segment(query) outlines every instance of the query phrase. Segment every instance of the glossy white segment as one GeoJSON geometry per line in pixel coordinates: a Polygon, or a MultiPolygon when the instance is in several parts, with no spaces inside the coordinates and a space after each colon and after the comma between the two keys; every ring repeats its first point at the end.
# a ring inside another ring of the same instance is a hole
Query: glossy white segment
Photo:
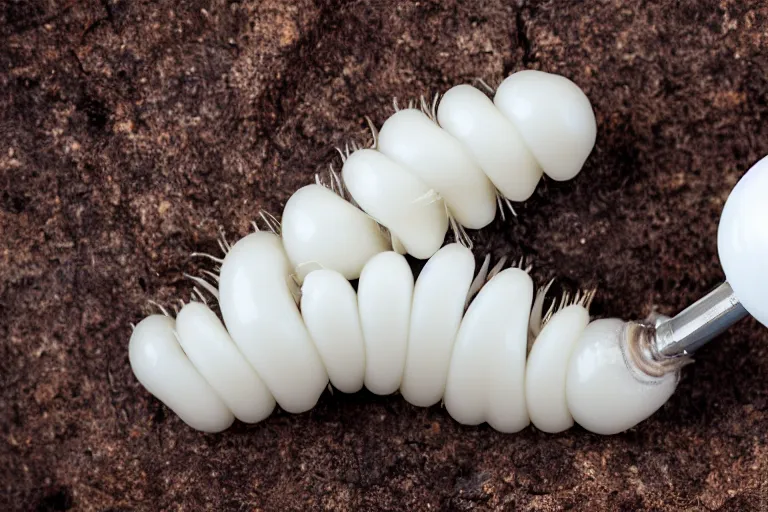
{"type": "Polygon", "coordinates": [[[527,343],[528,319],[532,302],[533,284],[527,273],[517,268],[511,268],[498,273],[483,287],[470,305],[459,328],[450,365],[444,400],[449,414],[460,423],[473,425],[488,421],[491,426],[503,432],[517,432],[529,424],[525,400],[524,380],[527,343]]]}
{"type": "Polygon", "coordinates": [[[524,140],[526,145],[546,174],[556,181],[570,180],[578,174],[594,146],[596,135],[596,120],[589,100],[580,88],[566,77],[535,70],[525,70],[513,74],[504,80],[497,90],[494,99],[495,105],[514,125],[524,140]]]}
{"type": "Polygon", "coordinates": [[[531,421],[538,429],[548,433],[556,433],[569,429],[573,424],[573,418],[569,411],[566,398],[566,377],[570,358],[573,348],[589,322],[589,312],[582,306],[577,304],[569,306],[554,314],[538,335],[529,353],[526,366],[526,379],[525,383],[527,408],[531,421]]]}
{"type": "Polygon", "coordinates": [[[225,258],[221,269],[219,287],[219,303],[227,329],[240,350],[257,372],[282,408],[290,413],[300,413],[312,409],[328,383],[328,376],[319,355],[306,329],[289,287],[291,268],[279,237],[269,232],[258,232],[244,237],[233,246],[225,258]]]}
{"type": "Polygon", "coordinates": [[[448,90],[441,99],[438,109],[437,116],[441,127],[463,143],[497,189],[507,198],[514,201],[525,201],[532,195],[542,175],[541,169],[514,125],[499,111],[485,94],[473,87],[465,84],[456,86],[448,90]]]}
{"type": "Polygon", "coordinates": [[[412,172],[431,188],[437,191],[447,204],[452,214],[461,225],[473,229],[480,229],[493,221],[496,210],[495,188],[472,158],[463,145],[420,111],[415,109],[405,109],[399,111],[387,119],[380,131],[378,139],[378,149],[387,156],[412,172]]]}
{"type": "Polygon", "coordinates": [[[206,432],[219,432],[229,427],[234,420],[233,414],[191,363],[178,343],[174,334],[175,322],[172,318],[161,315],[151,315],[140,322],[134,330],[129,343],[129,359],[131,367],[138,381],[153,395],[165,404],[187,424],[194,429],[206,432]]]}
{"type": "Polygon", "coordinates": [[[414,283],[412,272],[404,257],[394,252],[385,252],[375,256],[365,265],[358,284],[358,304],[366,351],[365,387],[375,394],[384,395],[393,393],[399,388],[404,370],[414,283]]]}
{"type": "Polygon", "coordinates": [[[176,317],[176,329],[179,343],[189,359],[198,371],[213,388],[225,404],[239,420],[248,423],[255,423],[268,417],[274,409],[275,401],[272,395],[256,372],[245,359],[236,346],[218,317],[206,305],[191,301],[183,307],[176,317]]]}
{"type": "Polygon", "coordinates": [[[464,306],[474,273],[475,261],[471,251],[460,244],[454,243],[442,248],[427,262],[419,275],[414,288],[405,370],[400,388],[403,397],[412,404],[425,407],[438,403],[443,395],[455,339],[464,311],[464,306]]]}
{"type": "Polygon", "coordinates": [[[378,222],[388,228],[409,254],[419,259],[429,258],[442,246],[448,226],[448,219],[443,200],[420,179],[397,163],[380,152],[372,149],[363,149],[355,152],[346,159],[342,171],[344,183],[350,194],[361,208],[378,222]]]}
{"type": "Polygon", "coordinates": [[[768,328],[768,269],[765,265],[768,261],[768,157],[764,157],[745,174],[730,193],[722,213],[718,230],[718,251],[724,273],[736,296],[748,312],[760,322],[768,328]]]}
{"type": "MultiPolygon", "coordinates": [[[[390,233],[392,249],[395,252],[399,254],[404,255],[408,254],[408,251],[398,237],[391,232],[390,233]]],[[[447,214],[446,217],[447,219],[447,214]]]]}
{"type": "Polygon", "coordinates": [[[566,391],[568,407],[575,421],[587,430],[600,434],[609,435],[619,433],[633,427],[650,416],[666,402],[675,390],[678,379],[677,373],[668,374],[661,378],[648,377],[639,370],[629,367],[622,348],[625,321],[613,318],[594,321],[584,330],[571,355],[566,380],[566,391]]]}
{"type": "Polygon", "coordinates": [[[286,253],[300,283],[310,271],[322,268],[336,270],[350,280],[358,278],[364,265],[373,255],[390,249],[390,242],[382,230],[373,219],[332,191],[320,185],[313,184],[301,188],[292,195],[285,205],[281,222],[281,232],[286,253]]]}
{"type": "Polygon", "coordinates": [[[490,426],[501,432],[512,433],[520,431],[530,424],[525,397],[525,369],[526,365],[528,324],[533,298],[533,284],[531,278],[525,271],[515,268],[511,268],[503,271],[490,280],[484,288],[488,288],[484,298],[487,335],[496,340],[495,356],[491,361],[489,372],[488,408],[486,420],[490,426]]]}
{"type": "Polygon", "coordinates": [[[343,392],[352,394],[363,387],[365,368],[365,350],[356,294],[351,284],[339,272],[322,269],[314,271],[307,275],[302,286],[301,313],[308,331],[321,357],[333,386],[343,392]]]}

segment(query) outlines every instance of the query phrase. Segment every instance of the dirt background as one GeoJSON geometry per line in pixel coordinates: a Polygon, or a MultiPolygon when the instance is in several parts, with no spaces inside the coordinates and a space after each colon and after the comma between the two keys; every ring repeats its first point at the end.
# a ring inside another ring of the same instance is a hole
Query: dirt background
{"type": "Polygon", "coordinates": [[[598,316],[643,317],[655,306],[667,314],[680,309],[723,279],[716,254],[716,223],[729,190],[750,165],[768,152],[768,4],[761,2],[721,1],[485,2],[434,1],[409,4],[379,0],[341,2],[0,0],[0,509],[5,510],[767,510],[768,500],[768,331],[746,320],[699,354],[697,363],[686,370],[678,392],[661,411],[629,433],[603,438],[576,428],[562,435],[545,435],[531,428],[517,435],[499,435],[487,427],[461,428],[439,407],[418,410],[397,397],[326,395],[312,412],[296,416],[280,413],[251,428],[240,424],[220,435],[196,434],[140,387],[130,371],[126,354],[131,322],[140,321],[149,297],[166,303],[189,292],[181,273],[195,268],[187,255],[194,250],[214,250],[218,224],[233,237],[244,235],[260,207],[278,213],[290,194],[333,160],[333,146],[364,132],[366,113],[379,125],[390,113],[391,100],[440,91],[478,77],[497,83],[510,72],[531,67],[566,75],[582,87],[593,102],[598,122],[598,145],[578,178],[566,184],[542,183],[514,220],[498,221],[475,236],[478,252],[531,256],[538,282],[556,276],[600,289],[593,311],[598,316]]]}

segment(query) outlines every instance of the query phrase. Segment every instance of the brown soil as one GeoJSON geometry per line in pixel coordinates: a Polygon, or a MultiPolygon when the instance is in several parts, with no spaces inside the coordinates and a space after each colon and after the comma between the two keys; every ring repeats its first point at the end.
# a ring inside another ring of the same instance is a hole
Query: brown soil
{"type": "Polygon", "coordinates": [[[278,213],[289,195],[333,159],[333,146],[364,132],[366,113],[379,125],[389,114],[391,101],[439,91],[477,77],[493,82],[518,69],[532,68],[561,73],[578,83],[592,100],[599,124],[598,143],[579,178],[566,184],[543,182],[514,220],[498,221],[475,236],[477,252],[531,256],[537,281],[560,275],[579,285],[600,287],[593,312],[599,316],[642,317],[654,306],[668,314],[682,308],[722,279],[716,252],[717,221],[726,196],[743,171],[768,151],[768,7],[761,2],[683,0],[678,2],[494,2],[430,1],[413,4],[384,1],[325,2],[62,0],[2,0],[0,12],[0,509],[30,510],[445,510],[766,510],[768,502],[768,332],[749,319],[699,353],[672,400],[652,418],[626,434],[603,438],[576,428],[563,435],[545,435],[531,428],[515,436],[459,426],[441,408],[417,409],[397,397],[326,395],[311,413],[295,416],[279,412],[258,426],[238,425],[221,435],[202,435],[191,431],[135,381],[126,358],[131,323],[141,320],[148,297],[167,302],[188,292],[181,272],[195,268],[187,256],[194,250],[213,250],[219,223],[233,236],[243,235],[260,207],[278,213]]]}

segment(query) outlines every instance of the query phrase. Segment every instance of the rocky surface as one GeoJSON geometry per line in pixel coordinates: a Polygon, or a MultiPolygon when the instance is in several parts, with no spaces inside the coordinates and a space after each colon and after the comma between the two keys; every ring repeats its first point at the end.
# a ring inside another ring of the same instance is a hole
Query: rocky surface
{"type": "Polygon", "coordinates": [[[234,237],[244,235],[260,207],[278,213],[290,194],[333,160],[333,146],[365,132],[364,114],[379,124],[391,113],[391,101],[437,92],[478,77],[495,84],[511,72],[529,67],[563,74],[581,85],[593,102],[599,125],[597,146],[581,175],[570,183],[543,182],[515,219],[499,220],[475,236],[478,254],[530,256],[538,283],[558,275],[577,285],[600,287],[592,313],[601,316],[642,317],[654,307],[667,314],[679,310],[721,280],[715,236],[720,211],[731,187],[749,166],[768,151],[768,6],[740,1],[465,2],[452,0],[411,3],[365,0],[345,2],[58,0],[3,0],[0,9],[0,510],[639,510],[766,510],[768,499],[768,332],[749,319],[699,353],[671,401],[649,420],[622,436],[600,437],[576,428],[562,435],[545,435],[531,428],[515,436],[459,426],[439,407],[418,410],[396,396],[326,394],[313,412],[296,416],[280,413],[255,426],[238,425],[219,436],[194,433],[136,382],[127,363],[130,323],[140,321],[150,297],[163,303],[189,294],[182,272],[196,268],[187,255],[194,250],[214,250],[217,225],[234,237]]]}

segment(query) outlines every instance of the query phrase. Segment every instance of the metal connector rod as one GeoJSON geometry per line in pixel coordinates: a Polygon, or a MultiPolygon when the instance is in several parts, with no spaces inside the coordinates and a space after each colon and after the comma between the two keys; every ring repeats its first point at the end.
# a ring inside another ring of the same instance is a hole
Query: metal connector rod
{"type": "Polygon", "coordinates": [[[734,293],[728,282],[724,282],[708,294],[675,316],[657,324],[655,331],[655,349],[658,354],[669,357],[689,355],[711,340],[748,314],[734,293]]]}

